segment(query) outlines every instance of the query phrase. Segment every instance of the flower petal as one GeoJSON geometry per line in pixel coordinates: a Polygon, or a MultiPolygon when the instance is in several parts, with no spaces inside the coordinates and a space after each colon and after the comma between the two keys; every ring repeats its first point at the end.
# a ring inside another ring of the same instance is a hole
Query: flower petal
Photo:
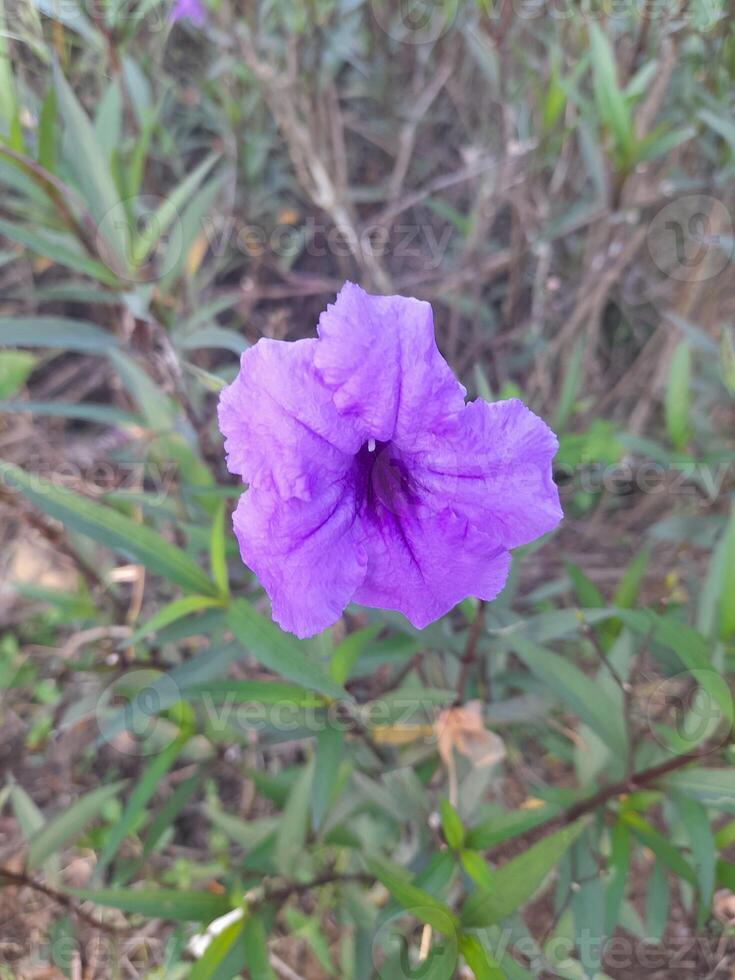
{"type": "Polygon", "coordinates": [[[400,447],[409,442],[418,431],[432,428],[439,420],[463,410],[465,392],[436,347],[431,306],[425,302],[401,296],[372,296],[353,283],[346,283],[331,306],[321,316],[318,327],[319,341],[315,356],[315,364],[327,385],[333,390],[336,407],[343,417],[357,419],[365,437],[383,441],[393,440],[400,447]]]}
{"type": "Polygon", "coordinates": [[[335,483],[312,501],[296,499],[284,501],[267,490],[250,489],[242,495],[233,516],[234,527],[243,561],[253,570],[271,600],[273,617],[280,626],[302,638],[323,631],[338,619],[365,575],[367,560],[360,523],[356,521],[356,500],[348,483],[335,483]]]}
{"type": "Polygon", "coordinates": [[[239,475],[253,487],[273,487],[284,500],[293,497],[307,500],[345,472],[362,441],[362,437],[350,420],[341,418],[336,410],[332,393],[322,382],[312,363],[317,340],[304,340],[291,343],[263,339],[242,354],[239,376],[221,393],[218,410],[220,431],[224,434],[228,469],[239,475]]]}
{"type": "Polygon", "coordinates": [[[556,437],[546,424],[517,399],[489,404],[480,400],[467,404],[462,414],[451,422],[440,434],[424,438],[416,448],[409,463],[422,503],[437,510],[449,505],[473,524],[495,535],[505,548],[513,548],[529,542],[553,529],[563,517],[557,488],[553,481],[551,463],[558,446],[556,437]]]}
{"type": "Polygon", "coordinates": [[[365,580],[352,597],[354,601],[368,606],[399,610],[417,628],[422,628],[443,615],[469,595],[491,600],[505,585],[511,557],[492,535],[474,527],[464,518],[448,509],[438,513],[409,508],[402,509],[400,514],[378,503],[370,515],[364,518],[368,564],[365,580]]]}

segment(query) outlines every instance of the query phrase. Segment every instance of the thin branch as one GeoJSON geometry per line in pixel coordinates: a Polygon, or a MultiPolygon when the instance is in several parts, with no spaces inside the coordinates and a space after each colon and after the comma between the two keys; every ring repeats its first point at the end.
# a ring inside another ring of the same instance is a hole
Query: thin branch
{"type": "Polygon", "coordinates": [[[470,669],[475,663],[477,659],[477,648],[485,620],[485,600],[480,600],[477,611],[469,630],[465,649],[460,662],[460,670],[456,690],[458,703],[462,703],[464,690],[470,669]]]}
{"type": "Polygon", "coordinates": [[[633,774],[617,782],[602,788],[591,796],[577,802],[545,823],[513,838],[514,843],[532,838],[540,839],[559,829],[572,823],[605,805],[611,800],[655,784],[657,780],[670,773],[677,771],[714,753],[723,747],[723,741],[719,740],[703,748],[671,758],[665,762],[633,774]]]}
{"type": "Polygon", "coordinates": [[[586,639],[589,641],[602,665],[612,677],[626,699],[628,698],[631,692],[631,688],[627,681],[623,678],[600,643],[599,638],[590,624],[585,621],[582,625],[582,632],[586,639]]]}
{"type": "Polygon", "coordinates": [[[26,887],[50,899],[67,910],[92,927],[111,934],[119,935],[131,932],[131,926],[118,926],[96,920],[92,915],[84,910],[69,896],[37,881],[23,873],[14,872],[4,868],[0,868],[0,884],[10,885],[20,887],[26,887]]]}
{"type": "Polygon", "coordinates": [[[357,883],[371,885],[375,882],[375,877],[364,873],[352,873],[342,874],[332,871],[328,871],[315,878],[305,882],[290,882],[274,888],[264,887],[262,896],[254,904],[261,904],[267,902],[273,902],[280,906],[293,896],[300,895],[331,884],[338,884],[357,883]]]}

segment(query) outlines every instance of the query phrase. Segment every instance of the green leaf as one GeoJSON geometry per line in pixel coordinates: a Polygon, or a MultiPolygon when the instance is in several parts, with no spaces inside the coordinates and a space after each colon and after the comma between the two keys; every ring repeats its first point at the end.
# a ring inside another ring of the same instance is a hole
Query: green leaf
{"type": "Polygon", "coordinates": [[[303,850],[308,830],[308,817],[314,768],[312,759],[300,772],[290,792],[278,826],[276,841],[275,859],[278,870],[285,875],[289,875],[303,850]]]}
{"type": "MultiPolygon", "coordinates": [[[[143,417],[150,428],[165,433],[173,427],[176,413],[171,401],[145,370],[128,354],[118,349],[113,349],[109,356],[123,383],[137,404],[143,417]]],[[[172,445],[167,439],[166,448],[172,445]]]]}
{"type": "Polygon", "coordinates": [[[149,217],[142,232],[133,244],[132,256],[134,266],[139,267],[153,250],[157,244],[165,235],[182,210],[189,202],[192,195],[207,173],[211,170],[218,158],[217,154],[212,154],[196,167],[161,204],[155,214],[149,217]]]}
{"type": "Polygon", "coordinates": [[[663,645],[674,651],[685,668],[691,672],[699,684],[708,694],[713,704],[717,706],[728,724],[732,726],[734,711],[733,699],[725,681],[714,668],[710,659],[708,643],[699,633],[683,622],[659,616],[649,609],[631,611],[621,610],[618,617],[635,632],[663,645]]]}
{"type": "Polygon", "coordinates": [[[254,848],[270,837],[274,837],[275,832],[280,824],[280,816],[269,816],[256,819],[244,820],[216,808],[212,805],[204,804],[204,815],[233,842],[248,851],[254,848]]]}
{"type": "Polygon", "coordinates": [[[735,820],[731,820],[716,832],[714,839],[716,847],[718,851],[722,851],[730,847],[735,841],[735,820]]]}
{"type": "Polygon", "coordinates": [[[558,807],[547,805],[535,808],[513,811],[509,813],[495,814],[468,830],[465,845],[471,848],[482,850],[503,842],[523,833],[552,819],[559,811],[558,807]]]}
{"type": "Polygon", "coordinates": [[[330,674],[335,682],[342,685],[348,680],[355,665],[370,643],[375,639],[382,629],[382,625],[374,625],[351,633],[343,640],[339,644],[333,651],[329,667],[330,674]]]}
{"type": "Polygon", "coordinates": [[[193,921],[208,922],[229,912],[232,908],[232,903],[227,896],[213,894],[209,892],[150,888],[143,889],[111,888],[109,889],[67,889],[67,893],[81,900],[94,902],[99,905],[115,908],[125,912],[142,915],[147,917],[179,921],[193,921]]]}
{"type": "Polygon", "coordinates": [[[735,865],[719,859],[716,866],[717,884],[735,893],[735,865]]]}
{"type": "MultiPolygon", "coordinates": [[[[171,293],[173,286],[186,269],[187,258],[191,253],[192,246],[197,240],[202,241],[208,215],[215,213],[216,206],[215,199],[223,183],[223,178],[219,175],[207,183],[195,194],[182,212],[180,224],[181,234],[173,234],[169,236],[168,245],[159,261],[159,269],[164,271],[159,283],[161,292],[165,295],[171,293]]],[[[234,331],[214,326],[203,328],[200,338],[198,330],[179,339],[178,333],[173,339],[175,344],[184,350],[190,341],[194,349],[198,347],[201,338],[201,346],[223,347],[238,355],[248,346],[247,340],[234,331]],[[212,333],[207,336],[210,329],[212,333]]]]}
{"type": "Polygon", "coordinates": [[[244,337],[233,330],[216,326],[208,326],[193,331],[180,337],[175,338],[176,347],[181,350],[218,349],[227,350],[239,356],[249,346],[247,341],[244,337]]]}
{"type": "Polygon", "coordinates": [[[618,585],[613,601],[613,605],[622,608],[631,608],[635,606],[646,569],[650,552],[650,547],[644,547],[634,558],[628,566],[618,585]]]}
{"type": "Polygon", "coordinates": [[[639,840],[655,854],[659,861],[669,868],[679,877],[693,885],[696,884],[696,877],[693,869],[689,863],[682,855],[679,849],[675,846],[646,820],[638,814],[630,812],[624,812],[621,817],[639,840]]]}
{"type": "Polygon", "coordinates": [[[4,0],[0,0],[0,131],[6,134],[10,133],[13,121],[17,115],[17,108],[14,83],[8,41],[8,33],[6,24],[4,0]]]}
{"type": "Polygon", "coordinates": [[[564,704],[593,730],[621,760],[627,756],[627,733],[622,715],[617,704],[596,680],[589,678],[567,659],[521,638],[512,638],[512,646],[520,658],[537,678],[564,704]]]}
{"type": "Polygon", "coordinates": [[[663,777],[658,784],[668,791],[675,791],[710,808],[729,813],[735,813],[735,770],[727,768],[720,769],[708,768],[686,768],[663,777]]]}
{"type": "Polygon", "coordinates": [[[94,118],[94,133],[97,144],[108,161],[121,142],[122,118],[123,105],[120,84],[118,77],[114,75],[98,102],[94,118]]]}
{"type": "Polygon", "coordinates": [[[327,706],[329,702],[321,696],[302,687],[269,680],[231,680],[215,679],[199,683],[189,684],[180,690],[183,697],[188,700],[206,696],[217,702],[230,701],[241,703],[257,702],[263,704],[287,704],[306,707],[327,706]]]}
{"type": "Polygon", "coordinates": [[[25,383],[37,362],[37,357],[29,352],[9,350],[5,351],[0,350],[0,399],[6,399],[12,397],[25,383]]]}
{"type": "Polygon", "coordinates": [[[548,133],[553,129],[561,116],[567,102],[566,90],[560,83],[558,68],[554,65],[542,96],[541,105],[541,117],[543,132],[548,133]]]}
{"type": "Polygon", "coordinates": [[[647,934],[655,941],[660,940],[665,930],[669,917],[668,913],[669,907],[669,890],[664,868],[657,862],[653,867],[649,877],[646,898],[646,912],[647,934]]]}
{"type": "Polygon", "coordinates": [[[730,544],[730,521],[727,522],[710,555],[707,571],[702,582],[697,603],[697,611],[695,623],[697,632],[703,637],[713,638],[721,632],[722,604],[724,597],[724,586],[725,578],[728,573],[726,566],[730,544]]]}
{"type": "Polygon", "coordinates": [[[591,23],[589,28],[594,94],[598,113],[612,135],[616,146],[618,164],[621,169],[625,169],[632,162],[635,139],[632,118],[627,101],[618,83],[613,45],[596,23],[591,23]]]}
{"type": "Polygon", "coordinates": [[[462,850],[460,854],[460,860],[462,867],[465,872],[475,883],[480,889],[488,892],[494,890],[494,881],[493,874],[487,863],[481,854],[473,850],[462,850]]]}
{"type": "Polygon", "coordinates": [[[253,914],[246,919],[244,933],[245,945],[247,950],[246,963],[251,980],[276,980],[276,976],[269,963],[266,932],[261,915],[253,914]]]}
{"type": "Polygon", "coordinates": [[[225,512],[225,505],[224,500],[214,515],[210,536],[210,542],[209,555],[211,576],[223,598],[229,596],[229,585],[226,553],[225,512]]]}
{"type": "Polygon", "coordinates": [[[476,937],[461,933],[458,938],[459,950],[477,980],[505,980],[505,975],[496,962],[476,937]]]}
{"type": "MultiPolygon", "coordinates": [[[[191,968],[188,974],[188,980],[233,980],[234,977],[241,976],[247,961],[249,942],[245,932],[246,925],[245,912],[240,917],[226,925],[224,929],[212,938],[204,953],[191,968]]],[[[255,980],[255,974],[250,975],[255,980]]]]}
{"type": "Polygon", "coordinates": [[[34,254],[47,258],[58,264],[110,286],[119,286],[120,282],[117,276],[104,264],[80,252],[77,244],[71,238],[68,245],[59,237],[43,230],[28,228],[0,219],[0,234],[11,241],[16,242],[34,254]]]}
{"type": "Polygon", "coordinates": [[[722,640],[729,642],[735,635],[735,505],[731,511],[729,521],[723,538],[722,571],[722,579],[720,593],[720,635],[722,640]]]}
{"type": "Polygon", "coordinates": [[[243,599],[236,599],[232,603],[227,619],[228,624],[238,641],[267,668],[298,684],[329,697],[349,700],[349,696],[342,687],[332,681],[320,665],[309,658],[301,645],[256,611],[243,599]]]}
{"type": "MultiPolygon", "coordinates": [[[[221,678],[231,663],[241,655],[240,646],[232,643],[220,647],[214,646],[206,647],[203,652],[166,673],[151,672],[152,678],[144,683],[144,697],[135,696],[109,718],[98,715],[101,731],[98,743],[110,741],[122,731],[145,732],[149,729],[152,719],[160,713],[178,702],[186,699],[189,691],[216,678],[221,678]]],[[[108,691],[113,695],[118,687],[125,688],[126,676],[122,675],[108,691]]],[[[139,678],[140,672],[135,670],[134,677],[139,678]]]]}
{"type": "MultiPolygon", "coordinates": [[[[0,346],[46,347],[57,348],[84,353],[107,353],[119,344],[114,335],[91,323],[61,317],[39,316],[0,317],[0,346]]],[[[0,222],[0,233],[2,233],[2,222],[0,222]]]]}
{"type": "Polygon", "coordinates": [[[199,382],[204,389],[215,394],[219,394],[226,386],[227,382],[222,378],[188,362],[184,362],[183,366],[187,372],[199,382]]]}
{"type": "Polygon", "coordinates": [[[149,856],[165,832],[173,823],[176,818],[192,798],[197,789],[201,786],[206,774],[203,766],[191,776],[179,784],[157,811],[148,829],[141,857],[142,862],[149,856]]]}
{"type": "Polygon", "coordinates": [[[581,820],[545,837],[495,871],[493,876],[494,888],[493,892],[478,891],[469,896],[463,906],[461,916],[462,924],[469,928],[485,927],[500,922],[522,906],[535,894],[554,867],[585,827],[585,821],[581,820]]]}
{"type": "Polygon", "coordinates": [[[30,841],[43,828],[45,821],[42,813],[35,803],[22,786],[14,781],[11,776],[10,791],[10,799],[17,822],[27,840],[30,841]]]}
{"type": "Polygon", "coordinates": [[[83,196],[98,226],[98,237],[104,227],[104,238],[112,252],[120,271],[125,272],[128,268],[129,245],[126,222],[114,220],[114,216],[121,207],[118,196],[105,155],[97,141],[93,127],[57,64],[54,64],[54,80],[59,109],[66,125],[67,136],[75,149],[68,160],[75,174],[78,189],[83,196]]]}
{"type": "MultiPolygon", "coordinates": [[[[13,775],[9,773],[7,787],[11,805],[18,825],[22,831],[25,838],[28,842],[43,828],[45,822],[43,814],[22,786],[15,781],[13,775]]],[[[49,881],[53,883],[57,882],[60,876],[59,862],[57,855],[50,855],[44,863],[44,870],[49,881]]]]}
{"type": "MultiPolygon", "coordinates": [[[[603,936],[605,924],[605,902],[603,880],[600,874],[597,856],[599,849],[599,836],[594,827],[590,826],[586,832],[576,841],[570,853],[568,866],[578,887],[573,888],[569,897],[575,932],[577,936],[603,936]]],[[[603,950],[602,944],[588,944],[582,943],[576,954],[587,977],[594,977],[600,969],[603,950]]]]}
{"type": "Polygon", "coordinates": [[[39,115],[38,134],[38,162],[47,172],[54,173],[56,169],[56,144],[57,122],[57,109],[56,94],[53,88],[49,89],[42,103],[39,115]]]}
{"type": "Polygon", "coordinates": [[[565,568],[579,605],[585,608],[602,608],[606,605],[604,598],[597,587],[578,566],[569,562],[565,562],[565,568]]]}
{"type": "Polygon", "coordinates": [[[79,35],[89,47],[92,53],[102,57],[106,48],[106,39],[85,13],[85,9],[82,5],[74,4],[61,4],[48,0],[36,0],[35,5],[38,10],[48,17],[79,35]]]}
{"type": "Polygon", "coordinates": [[[573,411],[580,388],[582,377],[582,366],[585,348],[585,337],[581,336],[577,341],[571,353],[565,373],[553,423],[554,431],[559,433],[563,431],[573,411]]]}
{"type": "Polygon", "coordinates": [[[667,431],[672,444],[677,451],[683,451],[691,438],[690,413],[691,366],[691,347],[688,341],[683,340],[678,345],[672,357],[665,396],[665,415],[667,431]]]}
{"type": "Polygon", "coordinates": [[[137,829],[138,823],[148,803],[158,788],[161,781],[180,754],[190,737],[188,732],[177,738],[154,759],[138,778],[122,815],[110,830],[95,866],[92,881],[99,881],[125,838],[137,829]]]}
{"type": "Polygon", "coordinates": [[[182,618],[209,608],[224,608],[225,604],[221,599],[210,596],[196,595],[187,595],[175,599],[161,607],[156,614],[138,628],[135,632],[126,642],[129,647],[138,643],[141,639],[166,627],[182,618]]]}
{"type": "Polygon", "coordinates": [[[302,912],[293,905],[288,905],[284,910],[284,916],[289,935],[295,939],[305,941],[322,968],[324,977],[333,977],[335,973],[334,963],[330,951],[330,943],[323,930],[322,924],[318,915],[310,915],[302,912]]]}
{"type": "Polygon", "coordinates": [[[87,824],[97,817],[108,800],[116,796],[126,781],[119,781],[99,787],[77,800],[46,823],[29,841],[27,864],[31,870],[42,865],[46,858],[72,841],[83,832],[87,824]]]}
{"type": "Polygon", "coordinates": [[[686,126],[670,129],[664,123],[635,143],[634,160],[637,163],[651,160],[669,153],[674,149],[696,136],[697,130],[692,126],[686,126]]]}
{"type": "Polygon", "coordinates": [[[674,802],[687,836],[697,878],[700,900],[700,917],[702,911],[709,908],[712,898],[715,882],[716,854],[715,842],[707,812],[702,804],[682,794],[675,797],[674,802]]]}
{"type": "Polygon", "coordinates": [[[493,392],[485,372],[481,364],[476,361],[473,367],[473,376],[478,396],[490,404],[494,399],[493,392]]]}
{"type": "Polygon", "coordinates": [[[462,846],[464,838],[464,829],[462,821],[458,813],[448,800],[443,797],[440,801],[440,813],[444,838],[451,849],[456,850],[462,846]]]}
{"type": "Polygon", "coordinates": [[[171,544],[150,528],[135,522],[110,508],[93,502],[70,491],[62,489],[36,475],[26,473],[11,464],[0,460],[0,475],[11,488],[17,488],[34,504],[47,514],[75,530],[90,537],[98,543],[144,565],[152,571],[189,591],[211,595],[217,592],[215,586],[200,569],[196,562],[180,549],[171,544]]]}
{"type": "Polygon", "coordinates": [[[732,328],[729,325],[723,326],[720,348],[720,369],[723,382],[731,395],[735,396],[735,341],[732,328]]]}
{"type": "Polygon", "coordinates": [[[12,400],[10,401],[0,401],[0,412],[27,413],[33,415],[64,418],[95,422],[108,425],[140,425],[140,419],[132,413],[103,404],[60,402],[40,402],[32,401],[12,400]]]}
{"type": "Polygon", "coordinates": [[[698,113],[700,119],[708,126],[716,132],[725,140],[729,147],[732,154],[735,155],[735,124],[725,115],[721,115],[711,111],[704,109],[698,113]]]}
{"type": "Polygon", "coordinates": [[[374,856],[367,859],[368,871],[380,881],[396,901],[417,919],[432,926],[436,931],[444,935],[452,935],[456,929],[456,918],[445,904],[441,902],[428,892],[412,883],[408,874],[402,867],[382,857],[374,856]]]}
{"type": "Polygon", "coordinates": [[[340,766],[344,749],[345,734],[344,729],[327,725],[318,732],[316,742],[315,767],[311,795],[311,809],[313,825],[318,829],[321,825],[333,798],[340,772],[340,766]]]}
{"type": "Polygon", "coordinates": [[[630,832],[623,820],[617,820],[610,833],[611,839],[610,853],[608,861],[608,869],[610,873],[605,886],[605,914],[606,930],[608,934],[612,935],[617,927],[622,903],[625,895],[625,891],[630,865],[630,832]]]}

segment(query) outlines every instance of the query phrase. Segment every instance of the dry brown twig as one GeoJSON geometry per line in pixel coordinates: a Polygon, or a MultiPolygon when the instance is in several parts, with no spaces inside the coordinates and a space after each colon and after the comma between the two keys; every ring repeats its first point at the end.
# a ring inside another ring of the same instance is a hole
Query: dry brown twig
{"type": "Polygon", "coordinates": [[[323,109],[306,95],[298,81],[296,56],[291,49],[288,71],[282,74],[260,57],[250,30],[246,26],[238,38],[243,58],[261,86],[264,97],[283,136],[299,182],[317,208],[329,215],[369,282],[387,294],[392,291],[390,276],[372,248],[366,245],[349,200],[340,109],[336,93],[330,98],[327,113],[329,133],[324,133],[324,124],[318,125],[323,109]]]}
{"type": "Polygon", "coordinates": [[[0,868],[0,883],[20,888],[28,888],[48,898],[64,908],[95,929],[117,935],[123,935],[132,931],[130,926],[120,926],[99,921],[79,906],[72,897],[39,882],[22,872],[15,872],[5,868],[0,868]]]}
{"type": "Polygon", "coordinates": [[[408,119],[401,129],[398,138],[398,149],[393,170],[388,182],[388,197],[391,202],[397,199],[401,191],[413,155],[418,127],[454,71],[454,57],[452,56],[434,72],[429,82],[419,89],[408,112],[408,119]]]}

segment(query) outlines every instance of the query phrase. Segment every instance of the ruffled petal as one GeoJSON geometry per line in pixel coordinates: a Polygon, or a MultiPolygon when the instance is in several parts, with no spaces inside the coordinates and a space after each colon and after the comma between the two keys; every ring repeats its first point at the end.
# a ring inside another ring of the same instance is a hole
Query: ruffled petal
{"type": "Polygon", "coordinates": [[[488,600],[494,598],[505,584],[510,564],[510,556],[493,535],[472,526],[467,520],[448,509],[438,513],[406,507],[398,513],[380,503],[364,522],[367,538],[368,567],[365,580],[354,594],[353,601],[372,607],[393,609],[402,613],[419,630],[439,618],[469,595],[488,600]]]}
{"type": "Polygon", "coordinates": [[[241,476],[253,488],[274,488],[283,499],[295,498],[307,500],[345,473],[362,441],[356,426],[338,414],[331,391],[324,385],[313,363],[317,340],[304,340],[291,343],[263,339],[242,354],[239,376],[221,393],[218,409],[219,427],[224,436],[228,470],[241,476]]]}
{"type": "Polygon", "coordinates": [[[563,517],[557,488],[553,480],[551,463],[558,446],[556,436],[546,424],[517,399],[489,404],[480,400],[467,404],[460,416],[450,421],[440,433],[426,436],[415,446],[408,462],[418,494],[425,505],[437,510],[450,506],[474,525],[495,535],[505,548],[513,548],[529,542],[553,529],[563,517]]]}
{"type": "Polygon", "coordinates": [[[438,421],[463,410],[465,391],[436,347],[431,306],[414,298],[370,295],[353,283],[346,283],[331,306],[321,316],[318,327],[319,340],[315,355],[315,364],[327,385],[333,390],[335,404],[342,417],[357,420],[364,437],[386,442],[392,440],[400,447],[408,444],[418,431],[432,429],[438,421]]]}
{"type": "Polygon", "coordinates": [[[286,502],[267,490],[251,489],[242,495],[233,516],[234,527],[243,561],[253,570],[271,600],[273,618],[283,628],[303,638],[324,630],[337,620],[365,576],[367,561],[362,529],[356,518],[356,500],[349,483],[335,483],[311,502],[294,498],[286,502]]]}

